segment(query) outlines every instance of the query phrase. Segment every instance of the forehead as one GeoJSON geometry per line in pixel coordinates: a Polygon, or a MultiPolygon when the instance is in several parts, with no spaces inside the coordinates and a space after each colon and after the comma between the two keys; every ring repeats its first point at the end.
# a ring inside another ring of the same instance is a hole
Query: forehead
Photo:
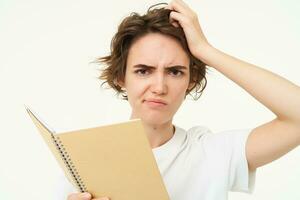
{"type": "Polygon", "coordinates": [[[127,64],[135,64],[141,62],[148,62],[148,64],[154,65],[175,63],[180,64],[185,64],[189,63],[189,58],[187,54],[181,45],[179,41],[174,38],[170,36],[159,33],[149,33],[134,41],[129,50],[127,61],[127,64]]]}

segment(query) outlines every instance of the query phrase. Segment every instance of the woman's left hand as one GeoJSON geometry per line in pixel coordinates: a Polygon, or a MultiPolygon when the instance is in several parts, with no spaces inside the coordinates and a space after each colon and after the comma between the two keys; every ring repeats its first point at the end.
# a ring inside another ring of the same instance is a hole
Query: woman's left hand
{"type": "Polygon", "coordinates": [[[170,23],[176,27],[180,26],[179,25],[183,28],[187,41],[190,52],[197,58],[201,59],[201,53],[203,53],[205,48],[211,46],[204,35],[199,23],[197,14],[185,3],[181,0],[172,0],[165,8],[165,9],[169,9],[173,11],[170,14],[170,23]]]}

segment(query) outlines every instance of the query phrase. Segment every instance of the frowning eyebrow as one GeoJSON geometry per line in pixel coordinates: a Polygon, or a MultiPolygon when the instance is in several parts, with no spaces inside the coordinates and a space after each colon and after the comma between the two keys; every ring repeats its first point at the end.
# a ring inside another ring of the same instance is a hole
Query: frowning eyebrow
{"type": "MultiPolygon", "coordinates": [[[[150,66],[143,64],[137,64],[132,67],[134,68],[143,68],[154,69],[157,67],[151,66],[150,66]]],[[[178,65],[174,65],[176,66],[170,66],[165,68],[168,69],[176,69],[187,70],[187,67],[186,66],[178,65]]]]}

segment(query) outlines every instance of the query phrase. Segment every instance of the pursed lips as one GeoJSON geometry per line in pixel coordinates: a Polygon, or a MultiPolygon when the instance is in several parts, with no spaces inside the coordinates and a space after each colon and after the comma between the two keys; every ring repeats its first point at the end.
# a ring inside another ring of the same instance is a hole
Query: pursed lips
{"type": "Polygon", "coordinates": [[[145,102],[159,105],[166,105],[168,104],[164,101],[159,99],[146,99],[145,102]]]}

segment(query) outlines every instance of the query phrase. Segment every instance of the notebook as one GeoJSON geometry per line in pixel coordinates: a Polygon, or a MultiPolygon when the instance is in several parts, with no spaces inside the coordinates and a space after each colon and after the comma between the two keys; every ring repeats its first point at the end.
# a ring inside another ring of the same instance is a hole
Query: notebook
{"type": "Polygon", "coordinates": [[[56,133],[35,113],[30,108],[26,107],[27,111],[39,132],[62,168],[70,182],[77,188],[79,192],[88,192],[92,194],[94,198],[106,196],[114,200],[170,200],[154,157],[147,137],[143,128],[141,120],[137,119],[108,125],[91,128],[77,130],[60,133],[56,133]]]}

